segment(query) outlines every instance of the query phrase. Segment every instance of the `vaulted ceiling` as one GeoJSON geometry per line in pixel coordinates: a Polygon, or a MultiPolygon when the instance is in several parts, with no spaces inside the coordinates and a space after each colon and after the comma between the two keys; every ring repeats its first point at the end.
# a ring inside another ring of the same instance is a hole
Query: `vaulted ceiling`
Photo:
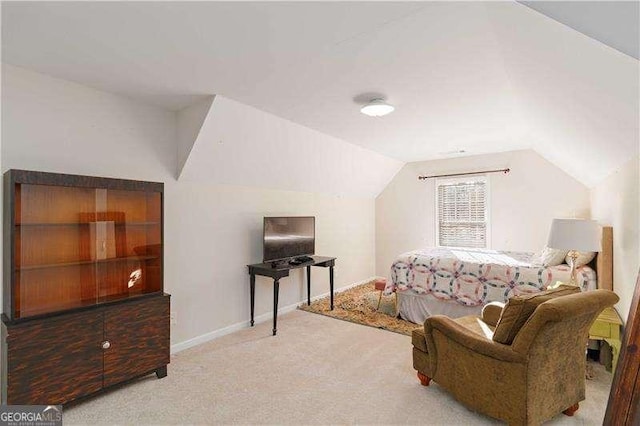
{"type": "MultiPolygon", "coordinates": [[[[531,148],[588,186],[593,186],[638,152],[639,124],[639,60],[568,26],[517,2],[302,2],[298,3],[126,2],[2,3],[2,61],[177,110],[217,95],[242,103],[341,140],[404,162],[449,157],[453,151],[464,150],[466,155],[531,148]],[[360,103],[381,94],[398,109],[385,118],[370,118],[359,113],[360,103]]],[[[184,175],[213,179],[201,156],[184,175]]],[[[214,155],[216,139],[198,138],[198,152],[214,155]]],[[[224,102],[208,110],[209,115],[231,103],[224,102]]]]}

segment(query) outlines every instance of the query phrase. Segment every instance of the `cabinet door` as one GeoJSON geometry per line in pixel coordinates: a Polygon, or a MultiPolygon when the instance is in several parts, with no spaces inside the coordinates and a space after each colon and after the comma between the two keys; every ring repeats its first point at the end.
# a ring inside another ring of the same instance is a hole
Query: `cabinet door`
{"type": "Polygon", "coordinates": [[[105,339],[110,342],[110,347],[104,351],[104,387],[109,386],[150,372],[169,363],[170,337],[169,331],[170,299],[168,295],[147,297],[133,302],[127,302],[105,308],[105,339]]]}
{"type": "Polygon", "coordinates": [[[90,311],[31,321],[16,325],[7,326],[7,404],[34,404],[53,405],[66,403],[78,397],[98,391],[102,388],[103,351],[100,345],[103,339],[103,315],[101,311],[90,311]]]}
{"type": "Polygon", "coordinates": [[[107,302],[152,293],[161,293],[162,287],[162,197],[160,192],[110,189],[106,190],[97,190],[97,205],[98,215],[113,220],[106,233],[107,239],[100,240],[105,247],[113,246],[105,261],[98,263],[97,274],[98,296],[99,302],[107,302]]]}
{"type": "Polygon", "coordinates": [[[11,252],[13,263],[11,273],[13,308],[5,311],[10,318],[17,319],[95,305],[97,300],[95,275],[96,219],[96,191],[92,188],[31,184],[16,184],[13,214],[15,225],[10,230],[12,242],[11,252]]]}

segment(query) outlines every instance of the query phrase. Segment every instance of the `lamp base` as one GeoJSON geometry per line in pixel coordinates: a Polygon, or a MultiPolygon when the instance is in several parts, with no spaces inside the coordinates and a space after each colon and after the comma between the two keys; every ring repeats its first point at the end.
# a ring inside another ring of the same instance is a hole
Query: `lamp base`
{"type": "Polygon", "coordinates": [[[579,256],[579,252],[575,250],[571,250],[568,252],[568,256],[570,259],[571,272],[570,275],[570,280],[568,284],[574,286],[578,286],[576,278],[576,270],[575,266],[577,259],[579,256]]]}

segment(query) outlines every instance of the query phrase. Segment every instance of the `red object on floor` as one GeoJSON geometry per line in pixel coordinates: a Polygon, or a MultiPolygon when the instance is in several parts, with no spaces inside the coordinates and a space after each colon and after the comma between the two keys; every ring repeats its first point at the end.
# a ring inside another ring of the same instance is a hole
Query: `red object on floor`
{"type": "MultiPolygon", "coordinates": [[[[386,278],[377,278],[374,284],[375,290],[380,291],[378,302],[376,309],[377,310],[379,309],[383,293],[386,287],[387,283],[387,282],[386,278]]],[[[396,307],[396,314],[397,312],[397,294],[395,288],[393,288],[392,292],[396,294],[396,301],[395,299],[396,307]]]]}
{"type": "Polygon", "coordinates": [[[382,291],[385,289],[387,281],[385,278],[379,278],[375,280],[375,290],[382,291]]]}

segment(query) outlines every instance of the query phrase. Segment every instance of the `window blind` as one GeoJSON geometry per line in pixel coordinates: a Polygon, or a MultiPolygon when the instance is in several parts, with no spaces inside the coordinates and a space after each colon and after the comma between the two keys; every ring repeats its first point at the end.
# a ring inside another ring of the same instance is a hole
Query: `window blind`
{"type": "Polygon", "coordinates": [[[482,179],[437,184],[438,242],[439,246],[455,246],[460,247],[483,248],[487,246],[487,221],[486,212],[487,202],[486,197],[487,193],[486,180],[482,179]]]}

